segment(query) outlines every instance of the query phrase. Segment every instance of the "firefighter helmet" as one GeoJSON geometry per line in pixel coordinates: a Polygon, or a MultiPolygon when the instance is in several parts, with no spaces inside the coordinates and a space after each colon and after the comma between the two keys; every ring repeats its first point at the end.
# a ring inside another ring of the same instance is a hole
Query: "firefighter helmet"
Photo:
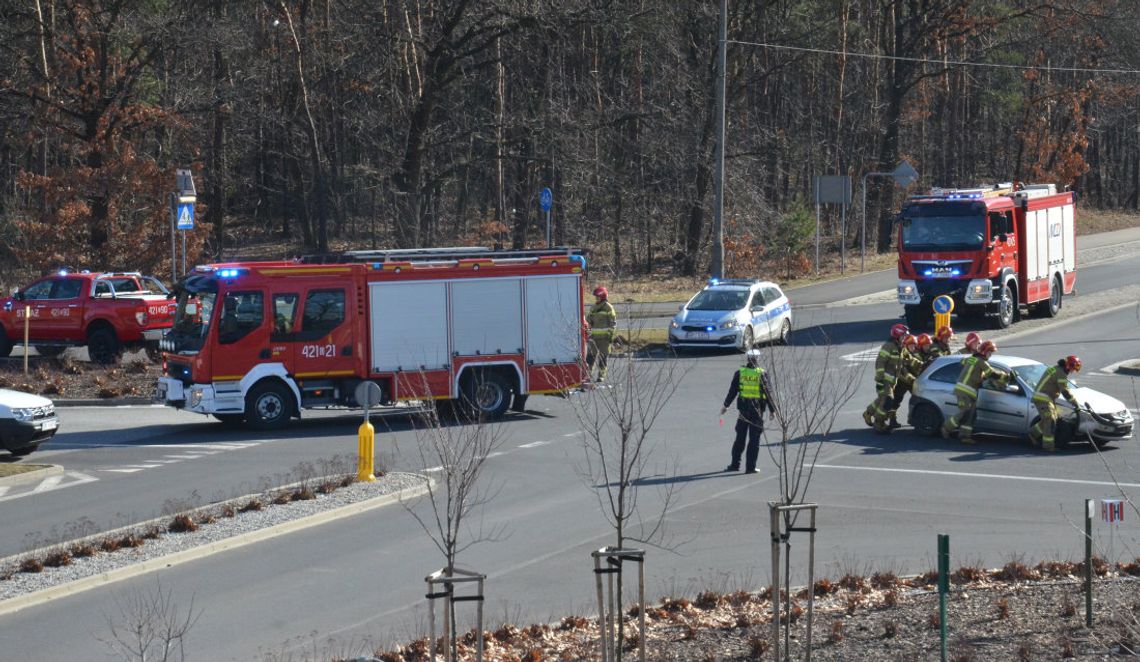
{"type": "Polygon", "coordinates": [[[603,300],[608,300],[608,289],[604,286],[598,286],[593,290],[593,295],[603,300]]]}
{"type": "Polygon", "coordinates": [[[1074,355],[1068,355],[1063,361],[1063,366],[1066,372],[1071,374],[1072,373],[1080,371],[1082,366],[1082,362],[1080,358],[1074,355]]]}
{"type": "MultiPolygon", "coordinates": [[[[933,339],[930,335],[926,333],[921,333],[917,338],[917,344],[919,348],[923,350],[928,347],[933,343],[933,339]]],[[[950,327],[943,327],[943,329],[947,329],[950,327]]]]}
{"type": "Polygon", "coordinates": [[[971,332],[966,335],[965,344],[966,348],[974,351],[978,346],[981,341],[980,336],[975,332],[971,332]]]}
{"type": "Polygon", "coordinates": [[[979,345],[976,352],[988,359],[997,349],[997,345],[991,340],[986,340],[979,345]]]}
{"type": "Polygon", "coordinates": [[[901,342],[902,346],[906,348],[909,351],[916,351],[918,348],[918,341],[916,336],[911,334],[907,334],[903,336],[901,342]]]}
{"type": "Polygon", "coordinates": [[[901,339],[909,333],[909,329],[905,324],[897,323],[891,327],[890,334],[891,339],[901,341],[901,339]]]}
{"type": "Polygon", "coordinates": [[[953,329],[949,326],[942,326],[937,330],[936,335],[937,340],[944,343],[948,343],[954,335],[953,329]]]}

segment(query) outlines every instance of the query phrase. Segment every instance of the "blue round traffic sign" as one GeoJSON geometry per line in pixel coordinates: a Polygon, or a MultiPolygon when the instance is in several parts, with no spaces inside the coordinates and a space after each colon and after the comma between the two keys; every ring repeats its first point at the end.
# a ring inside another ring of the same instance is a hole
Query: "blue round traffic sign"
{"type": "Polygon", "coordinates": [[[552,206],[552,194],[551,189],[547,187],[548,188],[543,188],[540,194],[540,204],[542,211],[546,212],[551,210],[552,206]]]}
{"type": "Polygon", "coordinates": [[[940,295],[933,300],[933,309],[935,313],[942,314],[947,314],[951,313],[954,307],[954,301],[950,296],[944,295],[940,295]]]}

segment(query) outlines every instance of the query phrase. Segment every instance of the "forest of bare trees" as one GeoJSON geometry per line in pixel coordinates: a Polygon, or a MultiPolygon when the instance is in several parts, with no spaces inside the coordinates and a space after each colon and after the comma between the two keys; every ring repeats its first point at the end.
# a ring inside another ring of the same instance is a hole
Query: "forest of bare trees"
{"type": "MultiPolygon", "coordinates": [[[[199,186],[199,226],[188,234],[191,257],[211,257],[257,238],[323,252],[333,245],[392,247],[469,244],[538,245],[545,239],[537,192],[552,188],[555,241],[586,247],[615,274],[663,271],[697,275],[708,266],[715,183],[717,1],[703,0],[0,0],[0,261],[33,268],[62,264],[169,272],[169,222],[166,201],[176,167],[192,167],[199,186]]],[[[1086,207],[1140,209],[1140,4],[1132,0],[728,0],[725,213],[727,265],[765,251],[781,213],[810,201],[813,175],[849,174],[857,184],[866,172],[889,171],[904,158],[921,173],[920,187],[1014,180],[1052,182],[1078,190],[1086,207]]],[[[889,250],[893,213],[903,192],[881,177],[870,181],[867,244],[889,250]]],[[[828,208],[823,233],[838,250],[838,214],[828,208]]],[[[857,245],[859,223],[848,223],[847,245],[857,245]]]]}

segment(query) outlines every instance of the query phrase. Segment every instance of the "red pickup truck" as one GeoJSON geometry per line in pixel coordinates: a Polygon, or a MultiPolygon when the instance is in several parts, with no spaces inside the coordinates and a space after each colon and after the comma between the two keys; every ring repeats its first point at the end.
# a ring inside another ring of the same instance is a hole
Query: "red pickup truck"
{"type": "Polygon", "coordinates": [[[69,346],[86,346],[91,360],[101,364],[115,364],[125,348],[142,346],[148,349],[148,353],[157,354],[158,342],[172,323],[175,301],[159,280],[133,272],[100,273],[59,271],[16,291],[11,298],[0,299],[0,357],[8,357],[14,345],[23,342],[26,310],[29,322],[29,341],[41,355],[56,356],[69,346]]]}

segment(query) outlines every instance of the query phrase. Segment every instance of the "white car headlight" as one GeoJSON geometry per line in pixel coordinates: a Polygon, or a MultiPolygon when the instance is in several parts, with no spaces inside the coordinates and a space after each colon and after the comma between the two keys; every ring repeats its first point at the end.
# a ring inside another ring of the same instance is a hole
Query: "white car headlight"
{"type": "Polygon", "coordinates": [[[724,329],[729,329],[734,328],[737,324],[736,320],[730,320],[725,322],[720,323],[719,328],[723,330],[724,329]]]}
{"type": "Polygon", "coordinates": [[[30,421],[33,419],[35,412],[35,408],[12,408],[11,412],[16,421],[30,421]]]}
{"type": "Polygon", "coordinates": [[[680,323],[676,320],[671,320],[670,325],[671,329],[676,329],[680,328],[680,323]]]}
{"type": "Polygon", "coordinates": [[[189,402],[191,407],[195,407],[200,404],[203,396],[203,391],[199,388],[193,388],[190,392],[189,402]]]}

